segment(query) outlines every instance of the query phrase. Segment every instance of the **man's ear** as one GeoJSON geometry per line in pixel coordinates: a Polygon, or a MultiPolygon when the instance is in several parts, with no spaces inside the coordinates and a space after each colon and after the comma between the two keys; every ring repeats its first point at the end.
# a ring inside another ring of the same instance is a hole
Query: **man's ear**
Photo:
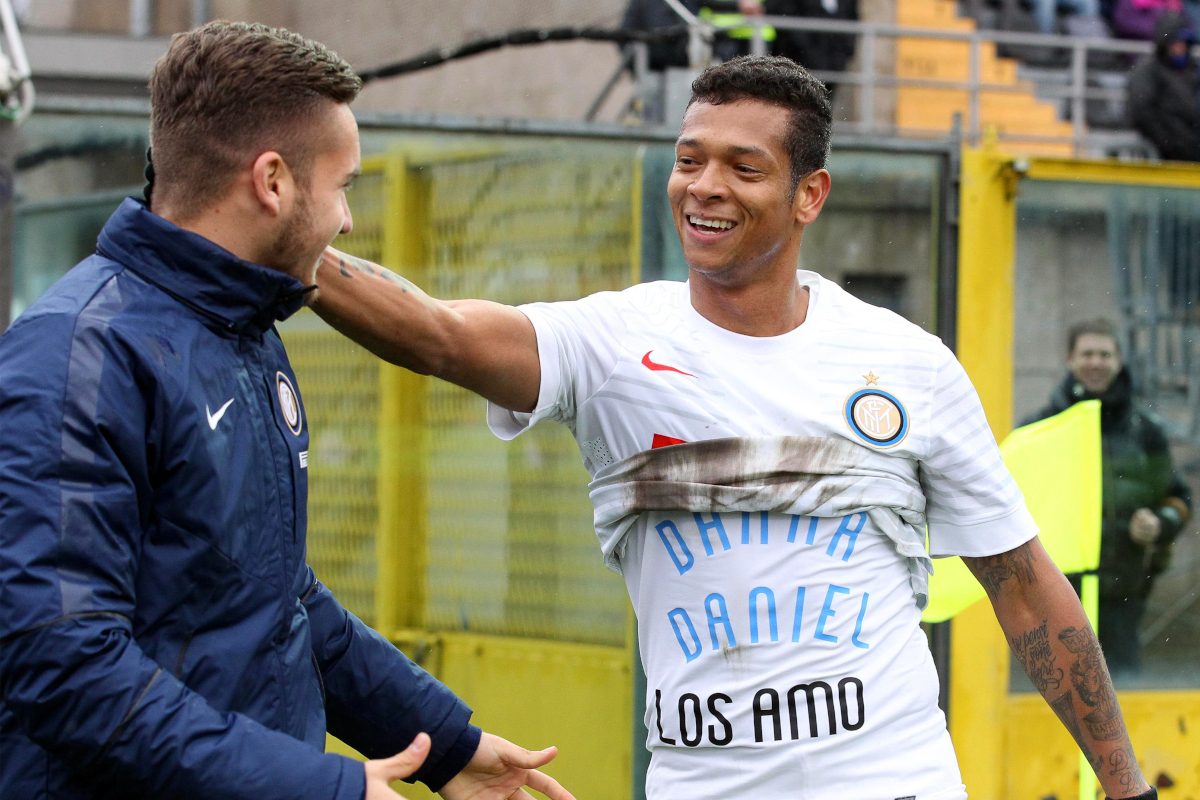
{"type": "Polygon", "coordinates": [[[815,221],[829,195],[831,186],[831,177],[826,169],[818,169],[803,178],[798,185],[793,202],[793,210],[796,221],[803,225],[808,225],[815,221]]]}
{"type": "Polygon", "coordinates": [[[278,152],[268,151],[259,155],[253,163],[251,174],[252,178],[252,187],[255,197],[264,209],[273,216],[278,216],[291,201],[294,191],[294,177],[283,158],[278,152]]]}

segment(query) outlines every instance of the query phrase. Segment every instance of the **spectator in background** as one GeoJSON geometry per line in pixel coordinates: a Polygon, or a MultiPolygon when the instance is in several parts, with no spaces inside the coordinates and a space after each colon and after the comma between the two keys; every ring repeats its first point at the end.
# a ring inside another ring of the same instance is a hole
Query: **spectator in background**
{"type": "MultiPolygon", "coordinates": [[[[1154,580],[1168,566],[1173,542],[1191,514],[1191,491],[1174,470],[1163,425],[1146,412],[1134,407],[1131,377],[1123,365],[1114,327],[1107,320],[1099,319],[1074,325],[1069,332],[1067,365],[1069,373],[1050,398],[1049,404],[1022,424],[1027,424],[1060,413],[1081,400],[1100,399],[1103,449],[1103,514],[1099,580],[1099,616],[1098,637],[1112,673],[1136,674],[1141,669],[1138,630],[1154,580]]],[[[1079,576],[1070,576],[1079,591],[1079,576]]]]}
{"type": "MultiPolygon", "coordinates": [[[[852,35],[780,29],[773,50],[774,54],[784,56],[812,71],[844,72],[856,49],[856,37],[852,35]]],[[[858,0],[762,0],[766,13],[772,15],[850,21],[859,20],[858,0]]]]}
{"type": "MultiPolygon", "coordinates": [[[[621,27],[626,30],[649,31],[662,28],[675,27],[685,24],[678,14],[663,0],[630,0],[623,17],[621,27]]],[[[688,67],[687,36],[681,36],[671,41],[649,45],[649,69],[660,73],[670,67],[688,67]]],[[[681,4],[693,13],[699,13],[700,0],[681,0],[681,4]]]]}
{"type": "Polygon", "coordinates": [[[1100,5],[1099,0],[1030,0],[1039,31],[1046,34],[1052,34],[1057,32],[1057,13],[1060,9],[1064,9],[1075,15],[1093,19],[1100,15],[1100,5]]]}
{"type": "Polygon", "coordinates": [[[1195,37],[1180,14],[1171,12],[1163,15],[1158,21],[1155,38],[1155,52],[1139,63],[1130,74],[1128,89],[1128,104],[1134,127],[1153,144],[1164,160],[1200,161],[1200,77],[1195,59],[1190,56],[1190,49],[1195,37]]]}
{"type": "Polygon", "coordinates": [[[1113,9],[1111,22],[1114,33],[1121,38],[1148,41],[1157,41],[1160,21],[1168,14],[1180,15],[1186,25],[1182,0],[1117,0],[1113,9]]]}

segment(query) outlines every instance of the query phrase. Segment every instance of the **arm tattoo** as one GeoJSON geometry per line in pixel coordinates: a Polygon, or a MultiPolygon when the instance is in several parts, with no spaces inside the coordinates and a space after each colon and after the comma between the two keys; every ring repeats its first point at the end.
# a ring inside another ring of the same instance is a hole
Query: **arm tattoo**
{"type": "Polygon", "coordinates": [[[1034,566],[1036,559],[1029,542],[1011,551],[991,556],[969,559],[968,563],[977,578],[983,586],[989,597],[993,598],[997,597],[1003,585],[1011,579],[1015,578],[1019,584],[1027,586],[1037,582],[1034,566]]]}
{"type": "Polygon", "coordinates": [[[1092,751],[1083,737],[1079,720],[1074,708],[1074,700],[1073,693],[1069,689],[1054,701],[1048,701],[1052,709],[1070,733],[1094,771],[1098,773],[1102,765],[1102,761],[1092,751]]]}
{"type": "Polygon", "coordinates": [[[1125,732],[1115,692],[1097,639],[1093,631],[1088,627],[1081,629],[1069,627],[1058,633],[1058,638],[1076,657],[1070,669],[1071,680],[1081,701],[1093,710],[1082,719],[1093,738],[1103,741],[1119,740],[1125,732]]]}
{"type": "Polygon", "coordinates": [[[415,284],[410,281],[383,267],[376,266],[365,260],[350,256],[339,257],[339,273],[346,278],[353,278],[352,274],[347,268],[347,262],[355,271],[364,272],[373,276],[379,276],[400,286],[402,292],[407,293],[410,288],[415,288],[415,284]]]}
{"type": "Polygon", "coordinates": [[[1066,674],[1058,667],[1051,645],[1048,632],[1048,620],[1044,620],[1041,625],[1018,636],[1010,638],[1011,649],[1023,666],[1025,671],[1039,692],[1044,696],[1048,691],[1059,689],[1066,674]]]}
{"type": "Polygon", "coordinates": [[[1134,770],[1131,764],[1131,759],[1125,749],[1119,748],[1109,753],[1108,763],[1111,768],[1109,775],[1116,777],[1124,789],[1132,791],[1135,787],[1135,777],[1134,770]]]}

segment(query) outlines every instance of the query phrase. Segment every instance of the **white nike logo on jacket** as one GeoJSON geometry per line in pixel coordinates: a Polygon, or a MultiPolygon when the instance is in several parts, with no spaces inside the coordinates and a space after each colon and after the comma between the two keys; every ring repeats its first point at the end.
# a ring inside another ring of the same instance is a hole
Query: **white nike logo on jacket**
{"type": "Polygon", "coordinates": [[[211,430],[214,430],[230,406],[236,398],[232,398],[223,404],[214,415],[210,410],[206,403],[206,413],[208,424],[211,430]]]}

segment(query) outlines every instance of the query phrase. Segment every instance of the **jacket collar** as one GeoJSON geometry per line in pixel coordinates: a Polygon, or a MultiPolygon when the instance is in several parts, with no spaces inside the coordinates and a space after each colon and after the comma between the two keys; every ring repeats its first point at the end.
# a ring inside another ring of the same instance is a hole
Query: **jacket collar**
{"type": "Polygon", "coordinates": [[[1101,412],[1102,429],[1107,431],[1117,424],[1133,410],[1133,383],[1131,375],[1126,368],[1122,367],[1110,386],[1101,394],[1090,393],[1069,371],[1052,395],[1050,405],[1054,413],[1058,413],[1083,400],[1099,399],[1102,405],[1101,412]]]}
{"type": "Polygon", "coordinates": [[[309,289],[296,279],[281,272],[243,260],[200,235],[184,230],[150,211],[144,201],[127,198],[107,222],[99,236],[98,247],[100,254],[116,261],[185,304],[234,333],[259,336],[271,327],[276,320],[282,320],[299,310],[309,289]]]}

